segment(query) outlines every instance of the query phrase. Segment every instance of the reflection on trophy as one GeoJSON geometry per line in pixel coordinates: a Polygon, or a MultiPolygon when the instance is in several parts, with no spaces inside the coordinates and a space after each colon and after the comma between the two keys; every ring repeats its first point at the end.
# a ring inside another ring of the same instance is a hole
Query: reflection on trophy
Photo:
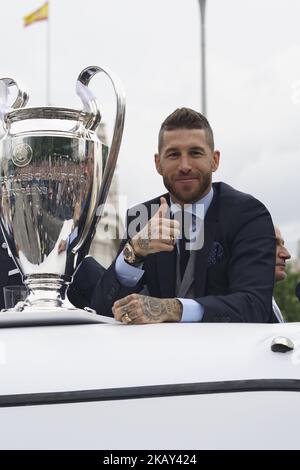
{"type": "Polygon", "coordinates": [[[70,283],[75,269],[87,253],[109,189],[116,163],[122,136],[125,112],[124,96],[119,81],[102,68],[93,66],[83,70],[77,79],[76,90],[83,103],[83,110],[51,107],[24,108],[28,100],[27,94],[19,89],[15,81],[8,78],[0,79],[1,90],[0,129],[3,128],[0,146],[0,224],[12,255],[23,276],[24,284],[29,288],[29,294],[22,307],[23,311],[64,311],[60,292],[70,283]],[[97,72],[104,72],[110,79],[115,90],[117,105],[114,132],[110,149],[100,141],[94,132],[102,119],[95,98],[88,86],[91,79],[97,72]],[[9,93],[12,89],[17,89],[17,96],[13,104],[8,105],[9,93]]]}

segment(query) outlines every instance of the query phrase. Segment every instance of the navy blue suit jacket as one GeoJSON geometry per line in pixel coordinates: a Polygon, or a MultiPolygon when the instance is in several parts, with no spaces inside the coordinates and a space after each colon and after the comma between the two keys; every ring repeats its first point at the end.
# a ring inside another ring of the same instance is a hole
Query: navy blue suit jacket
{"type": "Polygon", "coordinates": [[[15,271],[17,267],[12,258],[8,255],[7,246],[2,233],[2,231],[0,228],[0,310],[5,307],[4,302],[3,287],[9,285],[22,285],[22,278],[20,273],[11,274],[11,272],[15,271]]]}
{"type": "MultiPolygon", "coordinates": [[[[203,322],[276,322],[272,310],[272,295],[274,284],[274,277],[276,250],[274,230],[270,214],[262,203],[250,195],[238,191],[224,183],[213,183],[214,196],[205,218],[204,227],[204,247],[197,251],[194,276],[195,300],[204,306],[203,322]]],[[[93,280],[84,299],[89,299],[89,305],[100,313],[111,316],[111,309],[114,301],[134,292],[139,292],[146,285],[151,296],[162,298],[175,298],[176,252],[158,252],[146,257],[144,265],[145,274],[135,288],[128,288],[121,285],[116,276],[114,262],[105,273],[101,272],[101,278],[96,274],[100,266],[89,258],[85,259],[79,269],[72,288],[76,292],[76,284],[80,287],[86,278],[87,271],[93,280]]],[[[145,203],[150,217],[150,204],[158,204],[161,196],[145,203]]],[[[120,247],[120,252],[126,242],[125,238],[120,247]]],[[[128,217],[127,228],[132,220],[128,217]]]]}

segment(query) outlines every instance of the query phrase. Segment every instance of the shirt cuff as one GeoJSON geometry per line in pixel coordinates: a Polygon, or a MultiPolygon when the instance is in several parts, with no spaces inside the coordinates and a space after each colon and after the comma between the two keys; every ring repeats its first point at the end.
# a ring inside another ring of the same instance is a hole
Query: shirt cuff
{"type": "Polygon", "coordinates": [[[141,267],[138,267],[130,265],[124,260],[123,252],[121,252],[117,258],[115,265],[115,269],[118,280],[121,284],[127,287],[133,287],[138,284],[144,273],[144,271],[142,268],[143,264],[141,264],[141,267]]]}
{"type": "Polygon", "coordinates": [[[186,299],[178,298],[178,299],[181,303],[183,307],[181,322],[201,322],[204,314],[204,306],[192,299],[186,299]]]}

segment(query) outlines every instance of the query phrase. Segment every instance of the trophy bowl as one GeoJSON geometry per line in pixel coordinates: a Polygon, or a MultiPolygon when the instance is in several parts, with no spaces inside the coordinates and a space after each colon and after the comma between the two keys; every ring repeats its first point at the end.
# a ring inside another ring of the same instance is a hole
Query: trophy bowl
{"type": "Polygon", "coordinates": [[[63,305],[62,293],[71,281],[74,272],[88,251],[98,221],[99,221],[113,175],[120,146],[124,124],[125,108],[124,96],[120,82],[103,68],[92,66],[86,68],[79,74],[76,85],[76,90],[83,103],[83,110],[52,107],[24,108],[28,100],[28,95],[20,89],[15,81],[9,78],[0,79],[2,94],[1,98],[0,119],[3,128],[0,143],[0,225],[12,256],[23,277],[23,281],[29,291],[29,295],[17,310],[37,312],[44,310],[58,312],[68,308],[63,305]],[[99,141],[95,131],[100,122],[101,118],[94,95],[88,87],[90,79],[98,72],[104,72],[112,82],[115,91],[117,104],[113,138],[110,149],[99,141]],[[10,88],[17,88],[17,96],[11,107],[7,104],[10,88]]]}

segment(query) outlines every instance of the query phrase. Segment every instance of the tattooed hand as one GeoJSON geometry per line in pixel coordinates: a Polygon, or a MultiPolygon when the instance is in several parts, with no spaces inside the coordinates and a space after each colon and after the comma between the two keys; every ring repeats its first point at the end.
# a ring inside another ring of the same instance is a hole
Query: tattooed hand
{"type": "Polygon", "coordinates": [[[115,302],[112,309],[115,319],[124,323],[133,324],[143,324],[167,322],[180,322],[182,315],[182,305],[180,301],[175,298],[169,299],[161,299],[153,297],[136,294],[132,294],[124,298],[115,302]]]}
{"type": "Polygon", "coordinates": [[[142,231],[140,232],[131,239],[131,243],[137,255],[143,258],[149,254],[164,251],[173,251],[176,239],[180,234],[179,222],[166,217],[169,207],[165,198],[161,197],[160,199],[161,205],[159,209],[153,217],[149,221],[142,231]]]}

